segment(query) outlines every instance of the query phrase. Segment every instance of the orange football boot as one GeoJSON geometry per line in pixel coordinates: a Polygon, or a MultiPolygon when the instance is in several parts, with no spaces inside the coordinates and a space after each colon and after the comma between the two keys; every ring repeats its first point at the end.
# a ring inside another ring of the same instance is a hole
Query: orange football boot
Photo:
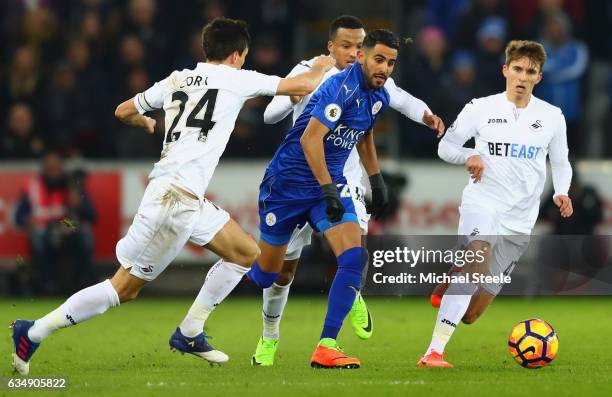
{"type": "Polygon", "coordinates": [[[311,357],[310,363],[312,368],[332,368],[355,369],[360,368],[360,359],[346,356],[341,350],[334,339],[328,338],[322,339],[311,357]]]}
{"type": "Polygon", "coordinates": [[[434,350],[429,354],[422,356],[417,364],[420,367],[437,367],[442,368],[444,367],[449,368],[453,368],[453,365],[444,359],[444,353],[440,354],[434,350]]]}

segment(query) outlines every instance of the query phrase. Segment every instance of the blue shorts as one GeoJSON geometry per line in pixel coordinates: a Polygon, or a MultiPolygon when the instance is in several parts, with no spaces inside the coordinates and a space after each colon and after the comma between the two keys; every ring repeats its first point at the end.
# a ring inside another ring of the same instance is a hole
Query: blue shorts
{"type": "Polygon", "coordinates": [[[323,198],[319,187],[311,188],[305,188],[295,184],[289,184],[275,176],[266,175],[260,186],[259,199],[260,233],[260,239],[271,245],[279,246],[287,245],[295,228],[303,225],[308,221],[314,230],[322,233],[332,227],[345,222],[353,222],[359,224],[352,198],[348,189],[343,189],[343,184],[338,185],[339,192],[342,203],[345,209],[345,213],[340,221],[332,223],[327,219],[326,211],[327,205],[323,198]]]}

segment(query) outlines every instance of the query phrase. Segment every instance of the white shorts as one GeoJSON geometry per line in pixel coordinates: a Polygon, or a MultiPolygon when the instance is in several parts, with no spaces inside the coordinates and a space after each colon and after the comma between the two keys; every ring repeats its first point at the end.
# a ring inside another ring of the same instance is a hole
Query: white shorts
{"type": "MultiPolygon", "coordinates": [[[[303,248],[311,243],[311,237],[313,230],[311,226],[307,223],[300,228],[296,228],[293,233],[288,244],[285,256],[285,260],[298,260],[301,255],[303,248]]],[[[359,184],[348,184],[355,210],[361,230],[366,235],[368,231],[368,223],[370,219],[370,214],[367,213],[365,203],[365,188],[359,184]]]]}
{"type": "Polygon", "coordinates": [[[182,193],[166,180],[153,179],[148,184],[134,220],[125,237],[118,242],[116,248],[116,255],[119,262],[124,268],[129,269],[131,274],[146,281],[152,281],[163,271],[178,254],[187,241],[202,246],[210,242],[213,238],[224,226],[230,218],[228,213],[207,200],[197,200],[182,193]]]}
{"type": "MultiPolygon", "coordinates": [[[[522,234],[514,232],[506,228],[498,221],[499,217],[489,209],[477,206],[462,206],[459,208],[460,216],[458,232],[460,245],[465,246],[471,242],[476,240],[487,241],[492,247],[491,261],[487,275],[495,276],[508,275],[512,272],[518,261],[528,247],[530,236],[527,234],[522,234]]],[[[503,283],[491,283],[482,285],[483,288],[493,295],[497,295],[503,286],[503,283]]]]}

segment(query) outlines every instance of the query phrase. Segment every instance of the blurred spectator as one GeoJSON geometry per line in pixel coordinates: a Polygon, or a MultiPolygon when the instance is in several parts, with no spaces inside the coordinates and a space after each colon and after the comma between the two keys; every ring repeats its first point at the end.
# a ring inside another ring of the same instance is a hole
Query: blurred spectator
{"type": "MultiPolygon", "coordinates": [[[[114,151],[119,158],[128,159],[138,159],[159,157],[162,147],[163,131],[164,127],[163,118],[157,121],[155,134],[146,134],[140,129],[123,124],[115,120],[114,123],[119,127],[114,130],[116,135],[114,140],[115,146],[114,151]]],[[[127,75],[127,91],[122,99],[117,100],[117,104],[126,99],[134,97],[138,93],[143,92],[153,84],[148,75],[147,71],[142,68],[135,68],[127,75]]]]}
{"type": "Polygon", "coordinates": [[[146,50],[141,40],[136,35],[127,35],[121,39],[119,46],[119,57],[115,65],[116,70],[113,76],[121,82],[131,70],[137,67],[144,67],[148,64],[146,50]]]}
{"type": "MultiPolygon", "coordinates": [[[[166,55],[165,51],[168,44],[168,34],[162,34],[158,30],[155,23],[156,11],[156,4],[154,0],[130,0],[127,9],[128,14],[122,29],[122,35],[129,35],[138,39],[144,48],[146,48],[146,54],[149,56],[147,65],[149,70],[155,80],[159,80],[169,74],[163,65],[156,60],[164,59],[166,55]]],[[[122,48],[122,55],[125,57],[130,55],[125,54],[126,48],[122,48]]]]}
{"type": "Polygon", "coordinates": [[[471,0],[428,0],[427,2],[425,18],[427,24],[434,25],[442,29],[447,37],[453,37],[455,30],[455,25],[458,18],[461,14],[465,13],[471,2],[471,0]]]}
{"type": "Polygon", "coordinates": [[[93,251],[93,236],[90,225],[95,221],[96,214],[85,190],[83,173],[69,176],[65,170],[62,158],[56,152],[50,152],[43,156],[40,175],[27,180],[15,214],[15,223],[29,234],[33,269],[39,281],[41,291],[46,294],[52,294],[60,292],[67,294],[79,289],[84,285],[89,285],[91,281],[91,267],[93,251]]]}
{"type": "Polygon", "coordinates": [[[429,104],[433,98],[435,92],[431,89],[440,81],[447,71],[447,66],[446,57],[448,46],[447,41],[441,29],[432,26],[428,26],[421,29],[417,38],[417,49],[416,54],[408,59],[404,68],[405,74],[405,87],[411,94],[421,99],[429,104]]]}
{"type": "Polygon", "coordinates": [[[583,18],[583,3],[590,3],[582,0],[509,0],[508,5],[513,23],[513,27],[516,37],[523,39],[537,40],[540,36],[541,28],[549,17],[559,12],[565,12],[570,15],[574,24],[581,22],[583,18]]]}
{"type": "Polygon", "coordinates": [[[588,50],[582,42],[573,38],[570,20],[565,14],[557,13],[547,19],[543,29],[543,36],[541,41],[546,50],[547,60],[543,68],[543,78],[535,90],[535,95],[552,104],[561,108],[566,119],[567,127],[568,144],[571,152],[575,155],[582,154],[583,133],[580,129],[580,125],[583,78],[588,64],[588,50]]]}
{"type": "Polygon", "coordinates": [[[99,113],[94,98],[99,93],[89,91],[86,83],[81,84],[77,79],[74,66],[67,62],[62,62],[57,65],[44,97],[46,106],[43,118],[46,141],[52,142],[66,154],[73,155],[83,154],[87,156],[95,156],[100,155],[98,141],[102,138],[99,133],[100,122],[98,118],[99,113]]]}
{"type": "Polygon", "coordinates": [[[181,70],[187,68],[191,68],[195,67],[196,63],[205,61],[205,59],[202,42],[202,29],[198,28],[191,33],[189,40],[186,40],[185,46],[185,50],[182,55],[178,60],[175,65],[175,70],[181,70]]]}
{"type": "Polygon", "coordinates": [[[39,69],[39,65],[37,52],[31,46],[23,45],[17,48],[12,57],[13,61],[10,67],[6,81],[2,85],[0,89],[0,104],[2,108],[0,112],[2,116],[10,104],[18,101],[26,103],[34,109],[38,109],[37,105],[40,99],[40,95],[43,90],[43,83],[42,74],[39,69]]]}
{"type": "Polygon", "coordinates": [[[495,16],[505,18],[506,13],[505,4],[502,0],[473,0],[472,5],[458,18],[455,34],[455,46],[462,48],[472,48],[476,42],[476,36],[479,29],[486,18],[495,16]]]}
{"type": "MultiPolygon", "coordinates": [[[[404,84],[401,84],[409,93],[426,102],[435,113],[439,113],[438,105],[435,101],[437,88],[447,72],[447,63],[446,58],[448,43],[441,29],[433,26],[426,26],[420,30],[417,39],[417,50],[415,54],[408,57],[404,71],[404,84]]],[[[400,137],[403,148],[402,153],[414,156],[429,157],[435,153],[436,138],[426,126],[418,125],[411,121],[401,117],[400,121],[404,127],[404,132],[400,137]]]]}
{"type": "Polygon", "coordinates": [[[284,75],[289,71],[289,66],[283,58],[279,48],[279,43],[277,38],[271,33],[262,33],[253,39],[253,43],[250,50],[250,63],[253,69],[265,74],[280,75],[284,75]]]}
{"type": "MultiPolygon", "coordinates": [[[[435,105],[435,111],[443,120],[447,126],[450,126],[464,106],[474,98],[486,96],[493,93],[481,81],[477,72],[475,59],[472,53],[465,51],[457,51],[453,56],[451,62],[451,74],[444,79],[438,86],[436,90],[436,96],[433,102],[435,105]]],[[[500,75],[502,70],[497,70],[500,75]]],[[[438,145],[434,145],[435,151],[438,145]]]]}
{"type": "Polygon", "coordinates": [[[574,212],[572,216],[568,218],[562,218],[557,207],[552,200],[552,191],[547,195],[540,209],[540,219],[552,223],[554,235],[594,235],[597,227],[603,220],[603,201],[593,186],[583,184],[580,178],[575,166],[572,183],[568,194],[571,199],[574,212]]]}
{"type": "Polygon", "coordinates": [[[34,134],[34,121],[31,109],[26,103],[17,103],[11,107],[8,113],[6,128],[0,144],[0,156],[4,159],[21,159],[38,157],[42,153],[44,146],[43,140],[34,134]]]}
{"type": "Polygon", "coordinates": [[[491,17],[484,20],[477,33],[478,45],[477,54],[476,52],[478,77],[479,82],[485,85],[489,93],[499,92],[504,90],[505,86],[505,80],[501,72],[504,61],[504,52],[506,40],[507,24],[503,18],[495,17],[491,17]]]}

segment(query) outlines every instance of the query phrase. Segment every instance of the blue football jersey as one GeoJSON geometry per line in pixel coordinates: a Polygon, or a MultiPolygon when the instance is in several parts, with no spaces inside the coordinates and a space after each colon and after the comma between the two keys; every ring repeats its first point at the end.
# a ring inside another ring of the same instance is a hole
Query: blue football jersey
{"type": "Polygon", "coordinates": [[[312,96],[308,104],[276,152],[266,172],[267,176],[275,176],[290,184],[310,188],[320,186],[306,160],[300,141],[302,135],[311,118],[314,117],[328,127],[329,131],[323,139],[326,164],[333,182],[337,184],[346,183],[343,173],[345,163],[352,149],[374,125],[378,116],[389,104],[389,95],[384,87],[372,91],[366,86],[360,63],[356,62],[343,71],[332,76],[325,81],[312,96]]]}

